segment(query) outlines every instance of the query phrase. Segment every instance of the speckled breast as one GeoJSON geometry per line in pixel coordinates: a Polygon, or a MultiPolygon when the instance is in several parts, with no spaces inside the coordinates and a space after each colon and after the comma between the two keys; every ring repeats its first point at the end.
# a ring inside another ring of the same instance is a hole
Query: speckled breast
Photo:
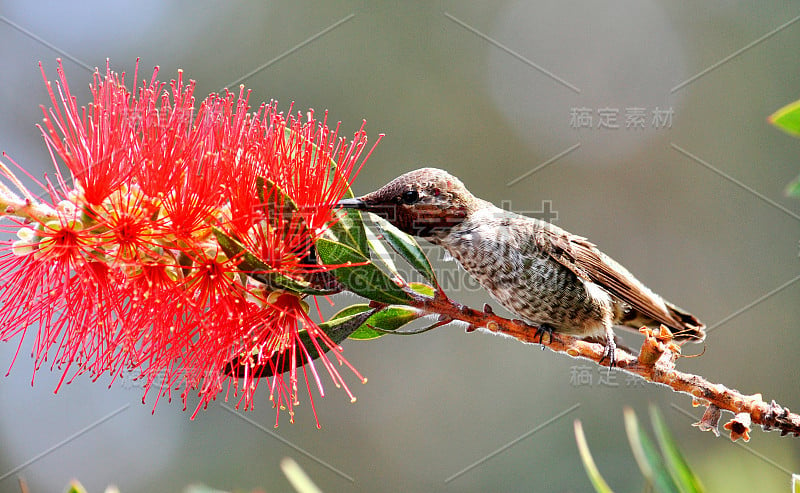
{"type": "Polygon", "coordinates": [[[471,218],[450,231],[448,235],[435,239],[434,243],[440,244],[504,307],[533,324],[548,324],[556,331],[579,335],[592,335],[602,333],[604,328],[603,304],[610,305],[610,299],[597,299],[591,296],[584,284],[575,274],[539,250],[531,240],[535,223],[525,216],[508,217],[506,212],[498,217],[481,217],[471,218]]]}

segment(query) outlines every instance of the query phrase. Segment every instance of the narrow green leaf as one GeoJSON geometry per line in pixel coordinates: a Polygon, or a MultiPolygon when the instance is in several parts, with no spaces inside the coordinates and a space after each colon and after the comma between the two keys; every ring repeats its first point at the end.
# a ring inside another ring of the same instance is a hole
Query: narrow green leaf
{"type": "Polygon", "coordinates": [[[368,240],[363,223],[360,211],[349,209],[351,210],[339,210],[334,213],[338,219],[336,222],[332,223],[326,232],[326,236],[338,242],[351,247],[366,256],[369,254],[368,244],[368,240]]]}
{"type": "Polygon", "coordinates": [[[281,469],[289,482],[297,493],[322,493],[322,491],[313,481],[308,475],[294,460],[289,457],[285,457],[281,460],[280,465],[281,469]]]}
{"type": "MultiPolygon", "coordinates": [[[[317,325],[337,345],[346,339],[363,324],[376,310],[371,308],[367,305],[359,304],[344,309],[325,322],[317,325]]],[[[258,372],[253,374],[254,378],[268,377],[286,372],[291,369],[292,362],[290,358],[279,357],[283,355],[277,355],[272,357],[272,363],[267,362],[257,367],[258,372]]],[[[313,343],[310,335],[304,330],[299,333],[300,342],[306,349],[310,361],[319,358],[320,354],[313,343]]],[[[239,358],[235,358],[224,367],[224,373],[240,377],[244,376],[244,365],[250,363],[243,361],[239,358]]],[[[298,351],[295,362],[298,367],[306,363],[302,352],[298,351]]],[[[319,344],[325,353],[331,349],[324,344],[319,344]]]]}
{"type": "Polygon", "coordinates": [[[431,297],[431,298],[435,296],[435,289],[427,284],[416,282],[412,282],[408,284],[412,291],[413,291],[424,296],[431,297]]]}
{"type": "Polygon", "coordinates": [[[372,215],[371,219],[382,235],[384,240],[416,270],[433,284],[437,283],[435,273],[428,259],[414,238],[398,229],[388,221],[376,215],[372,215]]]}
{"type": "Polygon", "coordinates": [[[76,480],[72,480],[69,485],[66,491],[66,493],[87,493],[85,488],[83,487],[81,483],[76,480]]]}
{"type": "Polygon", "coordinates": [[[666,461],[667,468],[676,484],[681,492],[690,493],[702,492],[704,489],[699,479],[690,468],[688,463],[683,456],[678,448],[672,435],[667,427],[661,414],[656,406],[651,405],[649,410],[652,423],[656,438],[663,456],[666,461]]]}
{"type": "Polygon", "coordinates": [[[349,306],[337,312],[337,313],[330,317],[327,323],[332,323],[339,319],[343,319],[361,313],[368,311],[372,308],[367,304],[362,303],[358,303],[349,306]]]}
{"type": "Polygon", "coordinates": [[[585,470],[593,486],[598,493],[613,493],[613,491],[600,473],[595,463],[584,434],[580,420],[575,420],[574,425],[574,430],[579,453],[585,470]]]}
{"type": "Polygon", "coordinates": [[[349,336],[350,339],[359,340],[369,340],[378,338],[387,334],[375,330],[368,326],[375,327],[387,331],[394,331],[407,324],[423,316],[419,311],[404,307],[391,306],[384,309],[374,314],[363,324],[349,336]]]}
{"type": "Polygon", "coordinates": [[[212,228],[218,243],[228,258],[241,258],[238,269],[248,276],[264,284],[273,289],[281,289],[303,294],[316,295],[332,294],[336,290],[326,290],[316,288],[306,281],[291,278],[281,274],[251,253],[240,242],[217,227],[212,228]]]}
{"type": "Polygon", "coordinates": [[[274,182],[267,178],[259,176],[256,181],[257,187],[257,192],[262,203],[267,206],[271,214],[275,212],[279,205],[283,212],[293,213],[298,211],[299,209],[294,200],[289,196],[274,182]]]}
{"type": "Polygon", "coordinates": [[[648,483],[658,491],[665,492],[678,492],[680,491],[663,465],[661,456],[649,437],[643,431],[634,412],[631,408],[626,407],[624,411],[624,418],[625,426],[631,448],[635,459],[641,472],[648,483]]]}
{"type": "Polygon", "coordinates": [[[346,339],[362,325],[377,310],[366,305],[357,304],[339,312],[327,321],[319,324],[319,328],[323,330],[337,345],[346,339]]]}
{"type": "MultiPolygon", "coordinates": [[[[335,213],[339,219],[332,224],[328,231],[332,238],[339,242],[356,248],[366,255],[368,251],[367,240],[360,213],[354,210],[346,211],[342,210],[335,213]]],[[[286,140],[290,142],[302,142],[301,152],[305,152],[306,148],[310,148],[311,162],[316,162],[316,154],[318,150],[318,146],[301,134],[293,131],[287,126],[284,130],[286,140]]],[[[338,165],[330,156],[327,163],[329,173],[327,185],[334,183],[338,165]]],[[[354,198],[352,190],[348,187],[343,198],[354,198]]],[[[284,193],[284,198],[289,198],[284,193]]],[[[290,148],[295,149],[291,144],[290,148]]],[[[289,199],[292,204],[295,203],[289,199]]]]}
{"type": "Polygon", "coordinates": [[[391,254],[385,245],[385,242],[381,241],[375,234],[371,228],[365,228],[368,239],[368,243],[370,251],[370,257],[374,263],[379,263],[382,269],[395,277],[395,278],[402,279],[403,277],[400,273],[393,259],[391,254]]]}
{"type": "Polygon", "coordinates": [[[305,220],[293,198],[284,192],[276,183],[269,179],[261,177],[257,177],[257,183],[259,195],[267,209],[266,213],[269,218],[269,224],[276,228],[281,227],[284,236],[301,236],[306,235],[308,230],[305,220]]]}
{"type": "Polygon", "coordinates": [[[800,99],[781,108],[768,117],[768,121],[782,130],[796,137],[800,137],[800,99]]]}
{"type": "Polygon", "coordinates": [[[800,198],[800,176],[799,176],[788,184],[785,190],[785,194],[790,197],[795,197],[800,198]]]}
{"type": "Polygon", "coordinates": [[[330,266],[340,266],[330,272],[349,290],[366,298],[384,303],[395,304],[402,304],[411,299],[409,295],[404,291],[390,278],[372,263],[360,252],[350,246],[323,238],[319,238],[316,243],[317,253],[324,264],[330,266]]]}

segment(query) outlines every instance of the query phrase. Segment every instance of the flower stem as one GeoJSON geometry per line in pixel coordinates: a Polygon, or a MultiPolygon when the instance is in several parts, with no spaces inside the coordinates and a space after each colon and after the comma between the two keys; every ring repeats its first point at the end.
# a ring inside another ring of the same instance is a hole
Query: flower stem
{"type": "Polygon", "coordinates": [[[25,220],[42,222],[57,218],[57,212],[50,207],[37,201],[36,197],[32,195],[24,185],[8,167],[4,163],[0,161],[0,177],[4,177],[12,183],[17,190],[23,194],[25,198],[20,197],[15,193],[4,183],[0,182],[0,217],[7,216],[17,217],[25,220]]]}

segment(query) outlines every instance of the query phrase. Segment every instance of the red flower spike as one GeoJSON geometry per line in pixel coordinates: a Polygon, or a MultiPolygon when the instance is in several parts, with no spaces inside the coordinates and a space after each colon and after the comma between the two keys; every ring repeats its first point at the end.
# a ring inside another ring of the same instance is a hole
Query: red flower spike
{"type": "Polygon", "coordinates": [[[309,392],[312,379],[324,397],[321,377],[300,335],[305,330],[333,382],[355,400],[333,362],[347,365],[361,381],[366,381],[341,355],[341,350],[308,315],[308,303],[295,294],[274,292],[239,269],[240,258],[228,258],[216,242],[215,227],[240,241],[273,272],[295,278],[333,268],[318,265],[308,251],[333,218],[332,210],[368,157],[363,124],[349,144],[323,121],[279,113],[274,102],[248,114],[248,92],[212,94],[195,110],[194,81],[184,82],[182,73],[167,86],[156,79],[158,69],[137,87],[138,63],[132,91],[125,88],[124,74],[95,72],[91,89],[93,100],[87,107],[78,107],[59,60],[57,84],[46,83],[53,107],[44,111],[43,135],[54,160],[62,159],[71,175],[71,181],[56,171],[56,186],[45,184],[53,205],[40,204],[42,212],[28,224],[17,220],[3,230],[17,234],[17,240],[0,243],[0,341],[23,337],[30,326],[38,325],[33,351],[36,371],[47,362],[63,371],[62,383],[87,372],[95,379],[107,372],[114,378],[129,371],[144,383],[145,395],[156,387],[156,402],[179,388],[184,404],[195,390],[201,400],[193,417],[227,387],[247,410],[254,406],[254,393],[263,377],[275,407],[288,411],[291,421],[299,398],[299,368],[303,372],[309,392]],[[241,379],[222,371],[233,361],[248,361],[241,379]]]}
{"type": "Polygon", "coordinates": [[[131,102],[130,93],[124,88],[124,76],[120,77],[110,71],[110,67],[107,63],[105,78],[97,70],[94,74],[91,89],[94,104],[78,109],[76,98],[71,94],[63,68],[59,59],[58,70],[60,83],[55,90],[44,74],[44,68],[40,66],[53,106],[49,112],[42,107],[44,118],[42,131],[49,149],[63,160],[69,169],[76,184],[83,189],[86,201],[90,204],[98,204],[112,191],[127,180],[134,164],[131,154],[137,125],[135,108],[131,102]]]}

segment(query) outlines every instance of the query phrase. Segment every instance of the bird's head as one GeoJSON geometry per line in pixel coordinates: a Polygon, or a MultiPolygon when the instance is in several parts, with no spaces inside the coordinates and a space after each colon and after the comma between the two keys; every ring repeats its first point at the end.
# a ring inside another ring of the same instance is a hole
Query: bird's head
{"type": "Polygon", "coordinates": [[[376,214],[386,219],[401,230],[412,235],[429,238],[448,234],[450,229],[465,220],[478,205],[478,200],[470,193],[459,179],[442,170],[434,168],[422,168],[402,175],[375,191],[355,199],[344,199],[339,202],[340,207],[364,210],[376,214]]]}

